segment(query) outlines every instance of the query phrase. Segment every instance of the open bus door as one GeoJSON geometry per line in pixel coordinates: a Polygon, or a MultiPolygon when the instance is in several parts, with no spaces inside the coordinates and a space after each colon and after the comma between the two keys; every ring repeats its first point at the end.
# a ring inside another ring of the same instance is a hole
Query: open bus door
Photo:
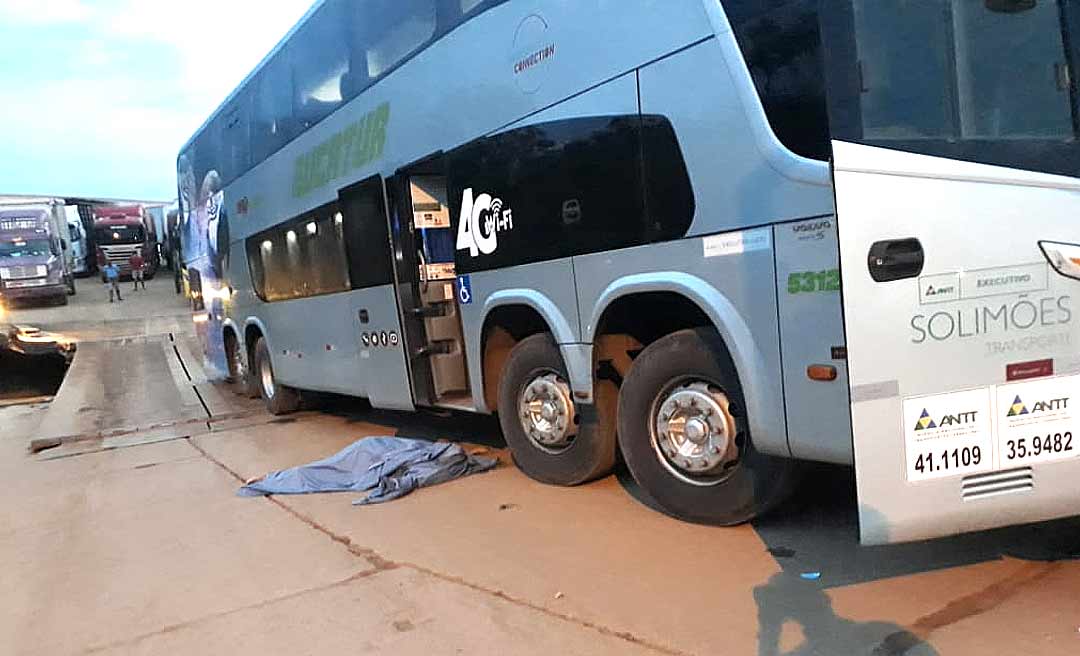
{"type": "Polygon", "coordinates": [[[387,183],[391,212],[391,235],[405,343],[416,406],[472,410],[465,354],[464,340],[456,290],[455,245],[451,224],[447,180],[444,156],[436,154],[401,170],[387,183]]]}
{"type": "Polygon", "coordinates": [[[1080,514],[1080,283],[1058,272],[1080,257],[1080,248],[1059,245],[1080,243],[1080,150],[1076,143],[1077,108],[1065,14],[1059,3],[978,2],[870,3],[847,0],[821,5],[833,142],[833,171],[839,239],[861,537],[864,544],[902,542],[1080,514]]]}

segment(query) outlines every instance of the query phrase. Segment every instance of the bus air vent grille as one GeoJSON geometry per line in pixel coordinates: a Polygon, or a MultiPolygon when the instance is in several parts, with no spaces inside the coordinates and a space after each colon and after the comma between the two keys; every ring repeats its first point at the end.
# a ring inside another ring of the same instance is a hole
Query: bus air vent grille
{"type": "Polygon", "coordinates": [[[1029,467],[969,476],[963,479],[962,496],[964,500],[972,500],[992,497],[1007,494],[1033,490],[1034,486],[1033,470],[1029,467]]]}

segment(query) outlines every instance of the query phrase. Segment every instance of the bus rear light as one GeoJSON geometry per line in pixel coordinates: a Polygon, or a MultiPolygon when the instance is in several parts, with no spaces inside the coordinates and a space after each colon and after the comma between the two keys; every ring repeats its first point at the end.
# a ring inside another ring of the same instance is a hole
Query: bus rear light
{"type": "Polygon", "coordinates": [[[823,382],[831,382],[836,380],[838,376],[836,367],[829,365],[810,365],[807,370],[807,375],[811,380],[823,382]]]}

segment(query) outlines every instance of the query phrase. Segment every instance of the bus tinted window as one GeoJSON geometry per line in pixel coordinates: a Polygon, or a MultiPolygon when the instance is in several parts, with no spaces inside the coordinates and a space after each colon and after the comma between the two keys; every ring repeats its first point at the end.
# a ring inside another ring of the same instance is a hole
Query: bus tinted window
{"type": "Polygon", "coordinates": [[[389,237],[382,182],[377,176],[342,192],[342,205],[344,236],[347,252],[352,289],[359,289],[392,283],[393,278],[389,237]]]}
{"type": "Polygon", "coordinates": [[[260,162],[286,144],[299,133],[293,114],[293,84],[289,53],[289,49],[285,48],[278,52],[267,64],[254,81],[253,113],[251,146],[253,162],[260,162]]]}
{"type": "Polygon", "coordinates": [[[294,89],[295,93],[294,114],[302,130],[311,127],[341,106],[344,98],[342,91],[342,79],[349,73],[350,61],[347,24],[344,18],[343,5],[338,2],[331,2],[322,6],[305,24],[296,35],[292,44],[294,89]]]}
{"type": "Polygon", "coordinates": [[[724,6],[774,132],[785,146],[799,155],[826,161],[830,153],[824,69],[818,12],[819,0],[724,0],[724,6]]]}
{"type": "Polygon", "coordinates": [[[647,115],[642,117],[642,141],[643,145],[645,192],[647,207],[647,223],[644,227],[641,241],[645,243],[679,239],[689,231],[696,209],[693,191],[685,162],[673,127],[667,119],[661,116],[647,115]]]}
{"type": "Polygon", "coordinates": [[[355,3],[356,10],[363,13],[363,19],[354,22],[360,34],[360,43],[366,44],[367,52],[368,75],[373,79],[383,75],[429,41],[435,34],[437,26],[436,0],[371,0],[365,3],[355,3]]]}
{"type": "Polygon", "coordinates": [[[250,168],[250,161],[251,151],[250,147],[249,118],[250,114],[249,99],[246,94],[242,94],[224,114],[216,121],[215,126],[220,135],[219,140],[221,151],[219,156],[221,162],[219,171],[225,185],[241,175],[250,168]]]}
{"type": "MultiPolygon", "coordinates": [[[[502,203],[502,224],[498,227],[497,248],[488,254],[459,250],[457,256],[459,272],[465,273],[626,247],[682,237],[688,229],[693,215],[692,193],[682,156],[669,122],[663,118],[634,116],[579,118],[524,127],[474,142],[456,151],[451,158],[451,210],[456,212],[472,189],[474,199],[486,194],[502,203]],[[654,197],[655,217],[646,211],[646,197],[654,197]],[[647,191],[641,174],[647,165],[651,176],[647,191]]],[[[479,226],[482,238],[490,234],[491,226],[479,226]]],[[[457,229],[461,217],[453,215],[457,229]]]]}
{"type": "Polygon", "coordinates": [[[996,11],[969,3],[940,0],[896,7],[888,3],[853,3],[855,29],[863,86],[861,97],[863,137],[872,140],[965,139],[1071,139],[1074,134],[1072,103],[1062,71],[1065,54],[1059,2],[1034,3],[1023,12],[996,11]]]}
{"type": "Polygon", "coordinates": [[[506,0],[328,0],[299,28],[294,36],[237,93],[237,99],[221,110],[185,151],[197,179],[213,169],[221,173],[225,185],[246,172],[367,89],[372,83],[429,45],[434,38],[506,0]]]}
{"type": "Polygon", "coordinates": [[[266,301],[278,301],[340,292],[349,289],[349,276],[338,206],[334,203],[322,207],[282,226],[250,238],[247,243],[249,264],[253,285],[259,297],[266,301]]]}

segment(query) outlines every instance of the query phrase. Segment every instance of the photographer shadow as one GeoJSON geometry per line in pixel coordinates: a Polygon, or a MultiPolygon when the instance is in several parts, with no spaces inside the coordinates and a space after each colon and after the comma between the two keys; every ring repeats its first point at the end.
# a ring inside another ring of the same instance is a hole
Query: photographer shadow
{"type": "Polygon", "coordinates": [[[773,576],[766,584],[756,587],[753,593],[758,610],[759,636],[758,652],[759,656],[907,656],[935,656],[937,650],[913,633],[895,624],[887,622],[856,622],[837,615],[826,592],[817,582],[804,580],[793,572],[781,571],[773,576]],[[799,626],[804,640],[792,650],[782,651],[783,626],[792,621],[799,626]]]}

